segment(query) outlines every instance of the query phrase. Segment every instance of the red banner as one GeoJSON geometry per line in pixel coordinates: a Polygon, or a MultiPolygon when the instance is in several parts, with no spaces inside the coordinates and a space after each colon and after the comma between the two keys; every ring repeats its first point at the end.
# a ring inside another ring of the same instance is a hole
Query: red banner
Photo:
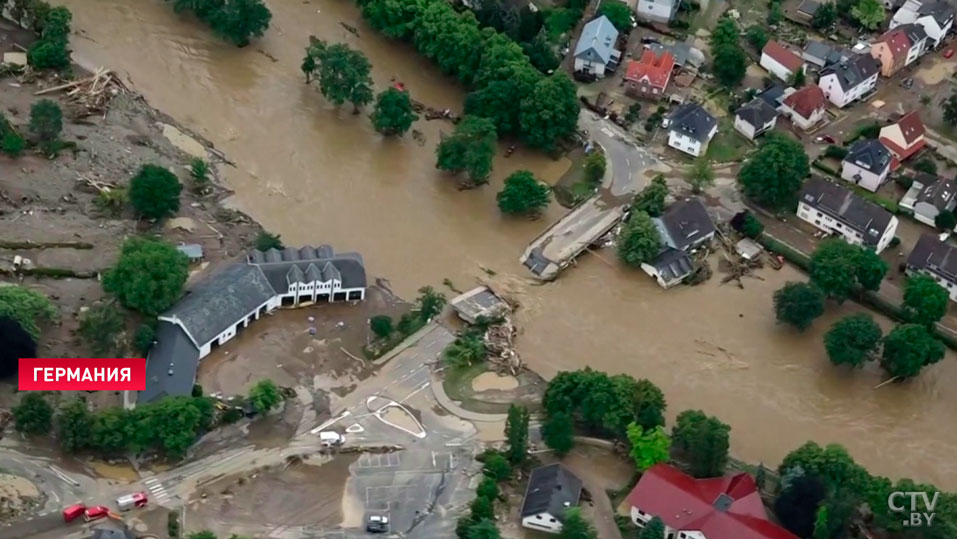
{"type": "Polygon", "coordinates": [[[144,390],[146,382],[146,358],[19,358],[19,391],[43,391],[144,390]]]}

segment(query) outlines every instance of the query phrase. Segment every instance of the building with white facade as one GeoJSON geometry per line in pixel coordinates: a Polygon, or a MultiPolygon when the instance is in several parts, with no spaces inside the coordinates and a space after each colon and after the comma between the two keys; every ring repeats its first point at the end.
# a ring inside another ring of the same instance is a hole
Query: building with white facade
{"type": "Polygon", "coordinates": [[[863,98],[875,90],[880,69],[880,64],[870,54],[856,55],[839,64],[832,65],[821,70],[818,84],[824,92],[826,98],[837,106],[842,108],[855,101],[863,98]]]}
{"type": "Polygon", "coordinates": [[[920,222],[932,227],[936,227],[936,219],[939,214],[946,211],[953,212],[957,206],[957,181],[925,173],[918,173],[908,191],[900,201],[899,206],[912,212],[915,219],[920,222]]]}
{"type": "Polygon", "coordinates": [[[712,240],[717,230],[706,208],[699,198],[695,197],[673,203],[658,217],[651,219],[658,230],[663,249],[653,261],[641,265],[642,270],[655,279],[662,288],[669,288],[684,281],[694,270],[694,266],[688,253],[712,240]]]}
{"type": "Polygon", "coordinates": [[[922,27],[927,36],[927,49],[938,48],[953,26],[955,10],[951,4],[943,0],[907,0],[894,15],[889,24],[889,29],[894,29],[900,26],[910,24],[916,24],[922,27]]]}
{"type": "Polygon", "coordinates": [[[810,84],[796,91],[789,88],[785,92],[785,96],[778,109],[782,114],[791,120],[794,125],[805,131],[809,130],[825,119],[826,111],[826,99],[822,90],[816,85],[810,84]]]}
{"type": "Polygon", "coordinates": [[[605,77],[606,71],[615,70],[620,60],[621,52],[615,48],[619,33],[608,18],[604,15],[587,23],[584,27],[574,52],[574,71],[592,75],[599,78],[605,77]]]}
{"type": "Polygon", "coordinates": [[[665,120],[664,125],[669,131],[668,145],[680,151],[696,157],[702,155],[706,150],[708,144],[717,132],[717,120],[699,105],[694,103],[685,103],[674,110],[665,120]]]}
{"type": "Polygon", "coordinates": [[[957,301],[957,247],[948,242],[941,240],[933,234],[923,234],[908,257],[905,268],[907,274],[922,274],[929,275],[947,290],[951,301],[957,301]]]}
{"type": "Polygon", "coordinates": [[[582,481],[565,467],[558,463],[535,468],[530,476],[520,512],[523,527],[548,533],[557,534],[562,530],[566,510],[578,506],[582,488],[582,481]]]}
{"type": "Polygon", "coordinates": [[[775,127],[778,114],[778,111],[761,98],[756,97],[751,101],[744,105],[735,112],[734,125],[735,129],[750,140],[752,140],[775,127]]]}
{"type": "Polygon", "coordinates": [[[638,0],[636,12],[639,18],[644,20],[663,23],[666,23],[673,19],[677,11],[680,1],[678,0],[638,0]]]}
{"type": "Polygon", "coordinates": [[[817,177],[813,177],[804,183],[801,190],[797,212],[798,217],[827,233],[841,236],[850,244],[872,248],[878,253],[882,252],[889,244],[896,232],[898,219],[883,208],[836,184],[817,177]]]}
{"type": "Polygon", "coordinates": [[[777,41],[769,40],[762,50],[760,61],[760,65],[782,81],[790,82],[797,71],[805,72],[805,66],[804,62],[800,55],[792,51],[777,41]]]}
{"type": "Polygon", "coordinates": [[[887,180],[891,168],[893,156],[887,148],[877,140],[859,140],[852,144],[847,154],[842,161],[841,178],[857,185],[872,192],[876,192],[881,185],[887,180]]]}

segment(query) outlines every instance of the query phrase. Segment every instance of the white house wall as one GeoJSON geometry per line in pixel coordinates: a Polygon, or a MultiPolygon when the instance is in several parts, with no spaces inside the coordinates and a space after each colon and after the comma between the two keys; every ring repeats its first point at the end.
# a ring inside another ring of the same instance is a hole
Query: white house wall
{"type": "Polygon", "coordinates": [[[760,61],[760,66],[764,68],[771,73],[783,81],[788,82],[793,74],[792,71],[772,57],[763,52],[760,61]]]}
{"type": "Polygon", "coordinates": [[[703,151],[702,144],[697,140],[678,133],[675,131],[669,131],[669,135],[668,144],[675,149],[696,157],[700,155],[703,151]]]}
{"type": "Polygon", "coordinates": [[[590,62],[576,57],[574,65],[574,70],[593,74],[600,78],[604,77],[606,66],[600,62],[590,62]]]}
{"type": "Polygon", "coordinates": [[[915,271],[909,269],[905,272],[909,275],[921,274],[926,275],[932,278],[948,291],[949,297],[951,301],[957,302],[957,283],[956,283],[933,272],[928,270],[919,270],[915,271]]]}
{"type": "Polygon", "coordinates": [[[875,193],[886,179],[889,172],[889,167],[885,168],[882,174],[876,174],[850,161],[844,161],[842,164],[842,170],[841,177],[845,180],[856,184],[863,188],[875,193]],[[854,177],[859,175],[861,179],[858,180],[854,177]]]}
{"type": "MultiPolygon", "coordinates": [[[[813,225],[817,228],[829,234],[840,234],[850,245],[863,245],[863,239],[862,234],[843,223],[805,203],[800,201],[797,214],[799,218],[813,225]]],[[[887,247],[896,232],[898,221],[897,217],[893,217],[875,247],[875,251],[879,254],[887,247]]]]}
{"type": "Polygon", "coordinates": [[[856,86],[845,91],[838,82],[836,74],[828,74],[820,79],[819,84],[829,101],[841,108],[860,98],[872,89],[876,84],[878,72],[856,86]]]}
{"type": "Polygon", "coordinates": [[[640,18],[657,22],[666,23],[670,21],[675,11],[675,0],[639,0],[637,6],[637,13],[640,18]]]}
{"type": "Polygon", "coordinates": [[[523,518],[522,525],[527,528],[542,531],[548,533],[557,534],[561,531],[563,524],[550,514],[545,512],[535,515],[530,515],[523,518]]]}

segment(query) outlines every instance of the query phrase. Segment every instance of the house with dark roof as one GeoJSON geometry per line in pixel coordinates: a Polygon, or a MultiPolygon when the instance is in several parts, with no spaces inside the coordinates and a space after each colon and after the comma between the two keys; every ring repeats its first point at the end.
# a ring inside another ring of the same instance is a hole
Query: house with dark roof
{"type": "Polygon", "coordinates": [[[708,144],[717,132],[718,121],[702,107],[695,103],[685,103],[676,108],[665,120],[664,125],[669,131],[668,145],[687,154],[697,157],[704,153],[708,144]]]}
{"type": "Polygon", "coordinates": [[[798,217],[828,234],[841,235],[849,244],[860,245],[874,249],[878,253],[882,252],[889,244],[896,232],[898,219],[880,206],[864,199],[850,190],[819,177],[813,177],[804,183],[800,193],[797,213],[798,217]]]}
{"type": "Polygon", "coordinates": [[[676,202],[667,208],[661,216],[652,219],[658,231],[662,244],[662,248],[655,260],[641,265],[642,270],[650,276],[654,277],[661,287],[669,288],[684,281],[694,270],[694,265],[688,253],[713,239],[717,229],[701,200],[695,197],[676,202]]]}
{"type": "Polygon", "coordinates": [[[897,161],[901,162],[911,157],[921,150],[925,144],[925,128],[916,109],[904,115],[896,122],[882,128],[879,133],[879,141],[893,154],[897,161]]]}
{"type": "Polygon", "coordinates": [[[777,41],[769,40],[762,50],[760,61],[760,66],[764,68],[778,78],[784,81],[790,81],[796,72],[800,71],[804,73],[805,67],[804,62],[800,55],[792,51],[777,41]]]}
{"type": "Polygon", "coordinates": [[[267,313],[281,306],[293,307],[315,302],[327,302],[365,299],[366,276],[362,257],[356,253],[335,253],[331,247],[325,245],[318,248],[306,247],[298,248],[288,247],[283,250],[251,251],[244,262],[230,264],[192,286],[178,303],[159,316],[153,346],[148,355],[146,368],[147,384],[137,400],[148,402],[167,396],[187,395],[191,392],[198,363],[214,349],[236,336],[238,332],[267,313]]]}
{"type": "Polygon", "coordinates": [[[926,49],[934,49],[939,47],[944,38],[950,31],[953,25],[955,14],[955,10],[952,4],[944,0],[906,0],[894,15],[889,24],[889,29],[894,29],[903,25],[914,24],[919,25],[927,35],[926,49]]]}
{"type": "Polygon", "coordinates": [[[905,270],[908,275],[919,274],[924,274],[933,278],[947,290],[951,301],[957,301],[957,247],[948,242],[940,240],[935,234],[922,234],[906,261],[905,270]]]}
{"type": "Polygon", "coordinates": [[[781,105],[786,95],[786,89],[782,86],[776,83],[772,83],[757,94],[756,97],[761,99],[776,109],[781,105]]]}
{"type": "Polygon", "coordinates": [[[754,140],[757,137],[773,128],[776,124],[778,113],[776,109],[760,98],[756,97],[751,101],[741,107],[735,112],[734,125],[735,129],[750,140],[754,140]]]}
{"type": "Polygon", "coordinates": [[[665,537],[687,539],[798,539],[793,534],[769,520],[759,491],[752,477],[746,473],[739,473],[732,476],[704,479],[696,479],[667,464],[656,464],[643,473],[639,481],[626,498],[633,523],[642,528],[654,517],[659,517],[665,524],[665,537]]]}
{"type": "Polygon", "coordinates": [[[795,18],[797,21],[807,25],[811,24],[815,15],[822,3],[817,0],[803,0],[798,6],[795,14],[795,18]]]}
{"type": "Polygon", "coordinates": [[[877,61],[869,54],[854,55],[844,62],[827,67],[821,71],[818,83],[828,100],[837,106],[842,108],[855,101],[868,96],[875,90],[880,67],[877,61]]]}
{"type": "Polygon", "coordinates": [[[617,67],[622,53],[615,48],[619,33],[608,18],[604,15],[587,23],[584,27],[574,52],[574,71],[592,75],[600,78],[604,77],[607,71],[612,71],[617,67]]]}
{"type": "Polygon", "coordinates": [[[918,173],[907,192],[900,201],[899,206],[912,212],[915,219],[931,227],[936,227],[936,217],[943,211],[953,212],[957,204],[957,181],[926,173],[918,173]]]}
{"type": "Polygon", "coordinates": [[[787,94],[778,109],[782,114],[790,119],[794,125],[805,131],[811,129],[825,118],[827,101],[821,88],[812,84],[787,94]]]}
{"type": "Polygon", "coordinates": [[[891,77],[904,67],[911,64],[922,54],[928,37],[921,26],[912,23],[889,30],[871,43],[870,53],[881,65],[881,74],[885,77],[891,77]]]}
{"type": "Polygon", "coordinates": [[[624,82],[626,94],[632,97],[658,100],[664,97],[675,66],[675,59],[671,53],[666,51],[659,55],[649,49],[645,49],[640,59],[630,61],[624,78],[624,82]]]}
{"type": "Polygon", "coordinates": [[[650,276],[654,277],[661,287],[667,289],[681,283],[694,272],[694,264],[688,253],[666,246],[653,261],[641,264],[641,269],[650,276]]]}
{"type": "Polygon", "coordinates": [[[869,140],[859,140],[852,144],[842,163],[841,178],[854,183],[874,193],[886,181],[892,166],[893,157],[889,150],[879,141],[871,139],[869,140]]]}
{"type": "Polygon", "coordinates": [[[523,527],[554,534],[559,533],[563,526],[565,513],[567,509],[578,505],[582,489],[582,481],[565,467],[558,463],[535,468],[530,475],[520,512],[523,527]]]}
{"type": "Polygon", "coordinates": [[[801,57],[807,62],[821,68],[834,64],[838,64],[851,58],[852,53],[844,49],[833,47],[825,42],[809,40],[806,44],[801,57]]]}
{"type": "Polygon", "coordinates": [[[639,18],[645,20],[662,23],[667,23],[674,18],[680,4],[679,0],[638,0],[636,11],[639,18]]]}

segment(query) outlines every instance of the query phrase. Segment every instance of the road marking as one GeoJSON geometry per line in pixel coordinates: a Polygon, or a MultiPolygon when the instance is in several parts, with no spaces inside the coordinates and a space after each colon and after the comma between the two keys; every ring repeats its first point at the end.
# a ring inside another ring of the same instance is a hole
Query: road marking
{"type": "Polygon", "coordinates": [[[398,402],[403,403],[407,400],[423,390],[429,386],[431,382],[425,382],[419,387],[405,397],[398,402]]]}
{"type": "Polygon", "coordinates": [[[627,158],[626,156],[626,163],[629,168],[631,168],[631,165],[630,158],[627,158]]]}
{"type": "MultiPolygon", "coordinates": [[[[60,502],[60,498],[56,493],[55,491],[50,491],[50,495],[54,498],[55,502],[55,503],[59,504],[60,502]]],[[[41,513],[41,515],[44,514],[46,513],[41,513]]]]}
{"type": "Polygon", "coordinates": [[[352,413],[347,410],[337,416],[330,419],[318,426],[309,431],[311,434],[315,434],[325,429],[333,424],[350,415],[352,413]]]}
{"type": "Polygon", "coordinates": [[[431,455],[433,467],[437,466],[436,465],[436,461],[435,456],[436,456],[435,451],[431,451],[431,455]]]}
{"type": "Polygon", "coordinates": [[[52,471],[52,473],[56,476],[63,481],[73,486],[79,487],[80,483],[74,480],[70,477],[64,472],[57,467],[51,464],[47,467],[52,471]]]}

